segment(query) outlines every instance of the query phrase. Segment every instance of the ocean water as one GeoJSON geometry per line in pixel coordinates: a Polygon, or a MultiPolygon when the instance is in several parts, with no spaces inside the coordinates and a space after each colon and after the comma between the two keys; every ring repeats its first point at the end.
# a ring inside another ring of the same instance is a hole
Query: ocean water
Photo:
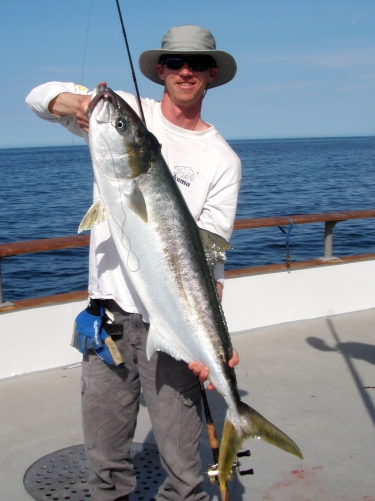
{"type": "MultiPolygon", "coordinates": [[[[245,218],[370,209],[375,208],[375,137],[265,140],[245,140],[229,141],[232,147],[242,160],[243,176],[236,218],[245,218]]],[[[91,204],[93,175],[88,148],[84,146],[0,149],[0,211],[0,243],[75,235],[81,219],[91,204]]],[[[64,292],[82,290],[87,288],[88,248],[75,249],[10,257],[2,260],[3,299],[9,301],[64,292]]],[[[234,249],[228,252],[227,269],[282,262],[286,259],[286,236],[278,227],[273,228],[234,231],[231,243],[234,249]]],[[[334,255],[340,256],[375,252],[375,219],[339,222],[334,229],[334,255]]],[[[293,226],[290,235],[289,251],[293,260],[314,259],[324,254],[324,223],[293,226]]]]}

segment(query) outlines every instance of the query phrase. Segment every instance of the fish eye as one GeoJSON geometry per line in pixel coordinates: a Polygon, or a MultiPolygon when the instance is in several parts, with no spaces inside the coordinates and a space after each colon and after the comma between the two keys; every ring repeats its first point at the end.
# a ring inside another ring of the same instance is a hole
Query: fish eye
{"type": "Polygon", "coordinates": [[[116,128],[121,131],[125,130],[126,126],[125,121],[121,119],[118,119],[118,120],[116,124],[116,128]]]}

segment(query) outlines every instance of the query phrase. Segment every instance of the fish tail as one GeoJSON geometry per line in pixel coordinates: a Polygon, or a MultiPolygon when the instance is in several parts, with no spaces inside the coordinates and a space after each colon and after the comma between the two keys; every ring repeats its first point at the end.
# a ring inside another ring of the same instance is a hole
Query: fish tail
{"type": "Polygon", "coordinates": [[[258,438],[266,441],[302,459],[303,457],[299,447],[285,434],[256,411],[243,402],[238,402],[238,411],[240,423],[238,428],[231,422],[229,409],[226,417],[220,449],[218,468],[218,475],[220,486],[224,490],[227,481],[230,476],[234,461],[241,446],[244,441],[251,438],[258,438]]]}

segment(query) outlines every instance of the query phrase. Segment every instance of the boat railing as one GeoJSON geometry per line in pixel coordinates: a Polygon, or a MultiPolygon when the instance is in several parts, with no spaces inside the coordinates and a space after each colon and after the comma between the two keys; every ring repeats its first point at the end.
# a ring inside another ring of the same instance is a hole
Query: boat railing
{"type": "MultiPolygon", "coordinates": [[[[240,230],[303,224],[324,223],[325,227],[324,246],[324,257],[305,261],[297,261],[275,264],[264,265],[230,270],[226,270],[226,278],[232,278],[257,274],[319,266],[323,266],[375,259],[375,254],[364,254],[340,257],[333,257],[333,229],[338,222],[358,219],[375,218],[375,209],[368,210],[333,212],[324,213],[242,219],[235,220],[234,230],[240,230]]],[[[12,303],[3,301],[1,273],[1,267],[2,259],[24,254],[61,250],[88,246],[90,241],[90,234],[79,236],[71,236],[0,244],[0,312],[8,312],[12,310],[59,303],[68,301],[83,300],[87,297],[87,291],[72,292],[16,301],[12,303]]]]}

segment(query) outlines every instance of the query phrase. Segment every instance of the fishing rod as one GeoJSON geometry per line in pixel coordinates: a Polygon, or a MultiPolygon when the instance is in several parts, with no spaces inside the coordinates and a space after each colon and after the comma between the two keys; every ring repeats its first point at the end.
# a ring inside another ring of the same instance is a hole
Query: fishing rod
{"type": "Polygon", "coordinates": [[[122,30],[128,55],[130,65],[132,74],[133,81],[135,86],[136,94],[137,99],[142,121],[146,127],[146,123],[141,102],[141,100],[138,87],[135,73],[133,65],[130,51],[128,43],[125,29],[124,25],[121,11],[120,7],[119,2],[120,1],[116,0],[117,7],[120,20],[122,28],[122,30]]]}
{"type": "MultiPolygon", "coordinates": [[[[206,428],[210,447],[211,447],[213,456],[214,464],[208,467],[208,474],[210,483],[213,484],[218,481],[218,472],[219,448],[220,450],[219,442],[209,406],[205,388],[203,383],[201,381],[200,387],[203,404],[206,423],[206,428]]],[[[255,474],[253,469],[243,470],[240,469],[241,464],[238,458],[244,457],[248,457],[251,455],[250,450],[245,450],[237,453],[237,458],[232,467],[232,471],[229,480],[232,480],[234,472],[237,471],[240,476],[255,474]]],[[[222,501],[231,501],[228,487],[227,484],[223,490],[220,486],[220,492],[222,501]]]]}
{"type": "MultiPolygon", "coordinates": [[[[211,483],[216,483],[218,470],[217,469],[219,454],[219,442],[217,437],[216,430],[209,407],[205,388],[203,383],[200,383],[201,394],[203,402],[206,421],[206,425],[209,442],[212,449],[214,462],[215,464],[209,468],[209,478],[211,483]]],[[[118,0],[116,0],[116,3],[120,20],[131,69],[133,81],[135,86],[137,99],[142,121],[146,127],[146,123],[141,102],[140,95],[137,82],[127,38],[120,7],[118,0]]],[[[231,501],[227,484],[224,489],[220,489],[222,501],[231,501]]],[[[233,471],[236,467],[239,471],[240,462],[237,460],[233,466],[233,471]]],[[[239,453],[238,456],[243,455],[250,455],[250,451],[245,451],[243,454],[239,453]]],[[[254,472],[249,470],[248,472],[244,472],[239,474],[249,474],[254,472]]]]}

